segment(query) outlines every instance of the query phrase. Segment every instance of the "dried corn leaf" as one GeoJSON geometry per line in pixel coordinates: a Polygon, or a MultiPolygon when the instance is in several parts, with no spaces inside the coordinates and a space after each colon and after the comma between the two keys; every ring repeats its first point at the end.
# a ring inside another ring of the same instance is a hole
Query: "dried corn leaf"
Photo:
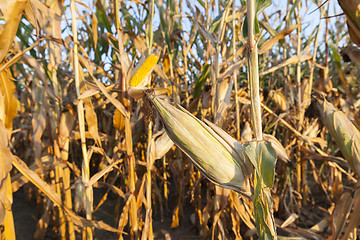
{"type": "Polygon", "coordinates": [[[30,67],[34,69],[35,77],[36,77],[44,82],[48,81],[47,80],[46,74],[44,69],[36,59],[30,55],[25,54],[21,56],[20,60],[30,67]]]}
{"type": "MultiPolygon", "coordinates": [[[[94,81],[101,91],[109,100],[126,118],[130,118],[130,116],[128,112],[123,105],[123,104],[109,94],[107,89],[104,85],[104,84],[99,81],[95,78],[91,72],[89,72],[89,75],[93,81],[94,81]]],[[[79,53],[79,59],[81,63],[84,67],[90,71],[91,68],[87,61],[84,61],[84,57],[82,57],[79,53]]]]}
{"type": "Polygon", "coordinates": [[[18,26],[22,16],[22,12],[23,12],[28,2],[28,0],[12,0],[14,1],[10,1],[6,4],[6,8],[4,12],[4,18],[6,23],[0,33],[0,62],[2,62],[6,56],[10,47],[13,42],[13,41],[18,29],[18,26]]]}
{"type": "Polygon", "coordinates": [[[331,239],[336,240],[334,239],[339,239],[340,236],[344,227],[345,227],[346,219],[347,219],[353,204],[353,200],[352,196],[350,192],[344,192],[336,203],[332,216],[332,234],[331,239]]]}
{"type": "MultiPolygon", "coordinates": [[[[1,119],[0,124],[0,224],[2,224],[5,218],[6,209],[11,209],[12,199],[9,199],[7,195],[7,180],[5,179],[9,178],[9,173],[12,167],[11,165],[13,160],[13,156],[9,149],[8,148],[8,131],[5,127],[1,119]]],[[[0,108],[4,108],[3,101],[4,103],[3,98],[4,97],[0,96],[0,108]]]]}
{"type": "MultiPolygon", "coordinates": [[[[99,135],[98,126],[98,121],[96,113],[90,97],[83,98],[83,99],[85,107],[85,117],[88,128],[89,133],[91,134],[97,144],[97,145],[101,147],[101,140],[99,135]]],[[[93,70],[89,64],[88,65],[88,60],[79,54],[78,54],[81,64],[87,68],[89,72],[89,74],[91,74],[93,70]]],[[[80,80],[81,78],[80,87],[80,92],[83,93],[87,91],[87,90],[84,79],[82,68],[80,68],[80,80]]]]}
{"type": "Polygon", "coordinates": [[[96,51],[98,39],[98,21],[96,16],[95,13],[92,13],[92,34],[94,43],[94,47],[95,51],[96,51]]]}
{"type": "Polygon", "coordinates": [[[14,82],[10,80],[11,75],[9,74],[11,74],[9,70],[5,70],[0,73],[0,90],[2,95],[5,96],[4,103],[4,107],[5,108],[0,111],[4,110],[5,118],[3,118],[4,123],[6,127],[7,128],[11,130],[12,130],[13,123],[12,123],[15,116],[17,115],[18,101],[15,96],[16,88],[14,82]]]}
{"type": "Polygon", "coordinates": [[[345,229],[345,232],[341,239],[342,240],[350,239],[350,235],[359,224],[360,220],[360,210],[359,212],[360,204],[360,190],[358,187],[353,195],[353,209],[348,219],[349,219],[348,223],[345,229]]]}
{"type": "Polygon", "coordinates": [[[260,73],[260,76],[263,76],[271,73],[274,72],[279,69],[288,65],[293,64],[300,63],[304,61],[312,59],[312,56],[310,55],[304,55],[298,56],[296,55],[289,58],[282,63],[267,70],[260,73]]]}
{"type": "MultiPolygon", "coordinates": [[[[135,196],[131,194],[127,200],[125,205],[122,209],[122,214],[121,212],[120,218],[118,223],[118,227],[119,231],[122,231],[127,224],[128,222],[128,217],[130,205],[131,202],[134,197],[135,196]]],[[[123,239],[123,238],[122,234],[119,239],[123,239]]]]}
{"type": "Polygon", "coordinates": [[[63,209],[69,217],[74,224],[83,227],[94,227],[96,228],[114,232],[122,232],[110,226],[101,221],[89,220],[86,219],[77,215],[71,210],[62,204],[62,201],[59,195],[43,180],[35,173],[27,167],[25,163],[21,160],[15,156],[13,163],[14,167],[25,176],[40,190],[56,205],[63,209]]]}
{"type": "Polygon", "coordinates": [[[292,25],[287,27],[282,31],[277,34],[272,38],[264,43],[260,48],[258,52],[258,54],[261,54],[266,52],[270,50],[273,46],[274,45],[281,39],[285,37],[285,36],[289,34],[294,30],[300,26],[300,24],[295,24],[297,25],[292,25]]]}

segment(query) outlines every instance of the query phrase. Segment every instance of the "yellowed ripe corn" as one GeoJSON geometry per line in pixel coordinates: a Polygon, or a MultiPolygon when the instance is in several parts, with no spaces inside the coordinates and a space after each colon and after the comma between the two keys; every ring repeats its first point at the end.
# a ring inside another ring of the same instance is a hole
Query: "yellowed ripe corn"
{"type": "Polygon", "coordinates": [[[152,103],[159,113],[166,131],[170,138],[192,161],[195,165],[210,181],[223,187],[228,188],[250,196],[249,183],[249,179],[251,172],[251,164],[243,146],[219,127],[214,124],[208,122],[204,123],[195,117],[179,105],[175,107],[162,98],[147,94],[149,99],[152,103]]]}
{"type": "Polygon", "coordinates": [[[149,78],[152,71],[158,61],[159,57],[157,52],[153,54],[152,54],[143,61],[144,62],[140,61],[140,62],[134,70],[129,85],[132,87],[145,87],[150,82],[150,78],[149,78]]]}
{"type": "Polygon", "coordinates": [[[333,138],[340,149],[343,155],[357,175],[360,176],[360,132],[342,111],[337,110],[333,105],[325,100],[319,100],[318,108],[319,108],[323,122],[333,138]]]}

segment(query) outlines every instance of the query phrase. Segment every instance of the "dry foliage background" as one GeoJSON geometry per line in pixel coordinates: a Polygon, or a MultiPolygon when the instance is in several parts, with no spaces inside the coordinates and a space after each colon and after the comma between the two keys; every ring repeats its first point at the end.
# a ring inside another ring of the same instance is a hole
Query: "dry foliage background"
{"type": "MultiPolygon", "coordinates": [[[[257,239],[251,200],[233,191],[217,187],[203,177],[180,150],[174,146],[162,129],[162,124],[157,115],[141,97],[136,99],[128,97],[129,79],[148,80],[141,85],[159,89],[199,118],[212,121],[241,142],[251,141],[252,137],[249,99],[246,72],[246,41],[242,36],[242,26],[246,13],[246,4],[209,0],[125,1],[1,0],[0,8],[2,14],[0,33],[0,134],[0,214],[2,239],[15,239],[16,222],[12,217],[18,213],[11,211],[12,195],[22,191],[20,201],[25,201],[36,210],[37,227],[23,239],[73,239],[77,238],[92,239],[257,239]],[[103,219],[100,212],[107,212],[106,224],[103,219]]],[[[319,118],[322,113],[327,119],[327,111],[320,112],[312,95],[323,96],[350,119],[358,130],[360,122],[359,113],[359,50],[353,43],[359,44],[359,29],[343,15],[329,17],[329,9],[338,2],[320,1],[283,0],[283,9],[269,14],[263,13],[259,15],[260,32],[258,37],[263,129],[267,139],[277,139],[278,149],[275,183],[272,191],[275,218],[281,239],[356,239],[358,234],[360,199],[358,187],[358,177],[350,167],[357,168],[359,162],[348,163],[330,133],[319,118]],[[314,29],[301,19],[317,7],[320,16],[314,29]]],[[[345,12],[356,8],[358,1],[340,1],[345,12]]]]}

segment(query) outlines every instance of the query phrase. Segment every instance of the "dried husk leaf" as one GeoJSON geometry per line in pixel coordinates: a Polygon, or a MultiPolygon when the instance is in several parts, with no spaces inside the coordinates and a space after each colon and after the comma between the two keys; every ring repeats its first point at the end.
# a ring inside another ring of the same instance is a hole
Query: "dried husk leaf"
{"type": "Polygon", "coordinates": [[[359,46],[360,46],[360,17],[359,19],[360,11],[360,1],[358,0],[338,0],[338,2],[340,6],[346,15],[347,17],[347,21],[348,29],[351,40],[359,46]]]}
{"type": "Polygon", "coordinates": [[[247,122],[245,122],[244,126],[241,131],[241,138],[242,142],[248,142],[252,140],[252,130],[250,126],[250,124],[247,120],[247,122]]]}
{"type": "MultiPolygon", "coordinates": [[[[129,96],[137,100],[144,97],[144,92],[150,89],[146,87],[130,87],[128,91],[129,96]]],[[[155,95],[164,95],[169,93],[171,91],[167,88],[156,87],[156,88],[151,89],[153,90],[155,95]]]]}
{"type": "Polygon", "coordinates": [[[162,158],[172,147],[174,144],[173,142],[166,133],[165,131],[161,131],[159,135],[157,136],[154,135],[155,143],[155,160],[158,159],[162,158]]]}
{"type": "Polygon", "coordinates": [[[85,209],[85,186],[83,182],[81,177],[75,182],[74,187],[75,191],[74,204],[74,210],[75,212],[79,212],[81,209],[85,209]]]}
{"type": "Polygon", "coordinates": [[[180,106],[173,106],[165,100],[148,94],[149,99],[158,111],[164,124],[165,130],[177,147],[187,154],[194,164],[210,181],[223,187],[247,194],[249,194],[249,183],[248,179],[250,174],[246,166],[250,166],[249,160],[244,149],[240,149],[241,144],[235,144],[236,140],[228,141],[230,136],[224,138],[225,132],[220,134],[201,121],[196,118],[191,114],[180,106]]]}

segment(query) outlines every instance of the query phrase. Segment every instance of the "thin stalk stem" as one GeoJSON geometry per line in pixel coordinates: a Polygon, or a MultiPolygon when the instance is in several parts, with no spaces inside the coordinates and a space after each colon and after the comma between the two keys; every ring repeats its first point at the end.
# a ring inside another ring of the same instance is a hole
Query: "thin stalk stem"
{"type": "MultiPolygon", "coordinates": [[[[233,76],[234,86],[235,94],[235,98],[236,118],[236,139],[239,140],[240,140],[240,114],[238,98],[238,94],[237,77],[237,71],[234,71],[233,76]]],[[[235,54],[236,52],[236,39],[235,20],[235,1],[233,1],[232,5],[233,3],[232,9],[233,7],[232,15],[233,19],[232,23],[233,35],[232,43],[233,47],[233,62],[237,61],[236,60],[235,54]]]]}
{"type": "Polygon", "coordinates": [[[151,49],[153,42],[153,25],[154,9],[154,0],[150,0],[150,10],[149,8],[150,14],[150,21],[148,27],[148,34],[146,35],[148,47],[148,53],[150,56],[151,50],[151,49]]]}
{"type": "MultiPolygon", "coordinates": [[[[81,144],[83,156],[82,171],[82,180],[85,186],[88,186],[90,171],[89,160],[87,155],[87,151],[85,133],[84,103],[82,99],[80,99],[77,106],[78,114],[79,128],[81,140],[81,144]]],[[[77,98],[81,95],[80,90],[80,83],[78,51],[78,41],[77,30],[76,17],[75,10],[76,12],[75,0],[71,0],[70,6],[71,10],[72,22],[72,29],[74,45],[73,54],[73,61],[75,76],[75,82],[77,98]]],[[[93,208],[92,204],[93,200],[92,191],[92,186],[86,188],[85,197],[85,201],[86,219],[91,220],[92,218],[92,212],[93,208]]],[[[88,226],[85,230],[84,238],[88,240],[92,240],[93,236],[92,229],[88,226]]]]}
{"type": "MultiPolygon", "coordinates": [[[[125,140],[129,171],[128,178],[128,185],[130,194],[135,194],[135,188],[136,190],[135,183],[136,179],[135,170],[135,158],[133,152],[133,145],[130,118],[125,118],[125,140]]],[[[131,114],[131,108],[129,99],[126,98],[125,93],[128,89],[128,85],[126,81],[127,67],[126,63],[122,57],[120,59],[121,68],[122,72],[120,81],[120,85],[122,92],[122,96],[121,94],[120,100],[128,110],[129,114],[131,114]]],[[[136,202],[136,197],[132,197],[130,204],[130,213],[129,211],[130,219],[130,224],[132,232],[131,231],[132,236],[137,233],[138,229],[137,207],[136,202]]],[[[119,9],[119,1],[117,0],[115,2],[115,10],[116,24],[118,36],[118,44],[120,55],[121,56],[125,55],[122,40],[123,40],[122,35],[120,23],[120,18],[118,13],[119,9]]]]}
{"type": "MultiPolygon", "coordinates": [[[[152,218],[152,214],[151,197],[151,190],[152,192],[151,185],[152,184],[151,177],[151,171],[153,158],[152,160],[150,156],[147,156],[147,178],[146,201],[146,205],[147,211],[146,215],[149,215],[149,217],[147,217],[149,222],[147,223],[149,224],[148,228],[147,239],[152,240],[153,238],[152,218]]],[[[149,146],[151,141],[152,135],[152,121],[149,122],[148,131],[148,146],[149,146]]]]}
{"type": "MultiPolygon", "coordinates": [[[[302,101],[301,76],[301,64],[300,60],[297,64],[296,73],[296,107],[297,111],[296,111],[299,119],[297,123],[297,130],[301,132],[302,123],[303,119],[302,112],[302,101]]],[[[303,174],[302,175],[304,166],[302,162],[301,161],[300,141],[298,141],[297,144],[297,148],[298,150],[296,154],[296,189],[297,191],[302,193],[303,194],[305,193],[301,186],[304,179],[302,178],[303,174]]],[[[300,25],[297,30],[297,56],[301,56],[301,25],[300,25]]],[[[299,2],[297,6],[296,19],[297,24],[301,24],[300,13],[301,7],[301,3],[299,2]]],[[[299,206],[301,206],[301,201],[299,198],[298,201],[299,206]]],[[[302,198],[306,198],[305,194],[302,198]]]]}

